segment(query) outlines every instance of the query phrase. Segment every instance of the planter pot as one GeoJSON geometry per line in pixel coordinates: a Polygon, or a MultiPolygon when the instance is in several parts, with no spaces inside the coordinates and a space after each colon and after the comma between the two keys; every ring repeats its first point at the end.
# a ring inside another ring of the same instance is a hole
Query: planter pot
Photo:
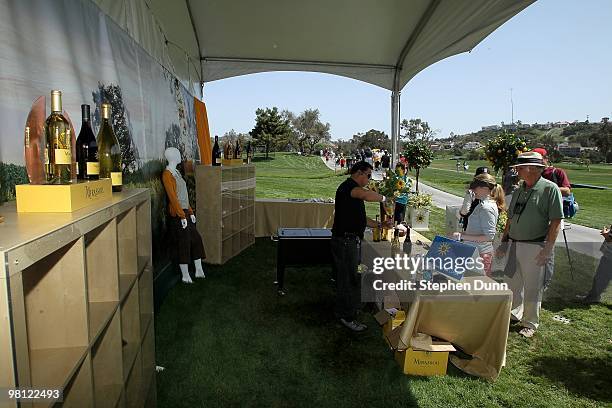
{"type": "Polygon", "coordinates": [[[408,207],[409,213],[409,217],[411,228],[416,231],[429,231],[429,220],[430,210],[426,209],[408,207]]]}

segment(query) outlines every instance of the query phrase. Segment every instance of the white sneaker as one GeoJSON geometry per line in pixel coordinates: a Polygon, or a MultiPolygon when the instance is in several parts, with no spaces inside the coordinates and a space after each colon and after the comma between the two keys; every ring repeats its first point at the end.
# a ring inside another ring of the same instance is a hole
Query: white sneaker
{"type": "Polygon", "coordinates": [[[366,330],[367,326],[364,324],[354,321],[356,320],[350,321],[348,321],[342,318],[340,320],[342,324],[351,330],[355,332],[362,332],[366,330]]]}

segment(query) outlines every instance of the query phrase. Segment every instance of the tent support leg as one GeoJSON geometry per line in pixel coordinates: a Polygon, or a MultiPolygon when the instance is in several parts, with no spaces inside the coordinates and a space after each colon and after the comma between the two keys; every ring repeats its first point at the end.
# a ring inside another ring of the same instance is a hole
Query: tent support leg
{"type": "Polygon", "coordinates": [[[399,124],[400,102],[400,97],[401,93],[398,89],[394,89],[391,94],[391,168],[393,169],[395,165],[398,161],[399,155],[398,145],[399,133],[399,124]]]}

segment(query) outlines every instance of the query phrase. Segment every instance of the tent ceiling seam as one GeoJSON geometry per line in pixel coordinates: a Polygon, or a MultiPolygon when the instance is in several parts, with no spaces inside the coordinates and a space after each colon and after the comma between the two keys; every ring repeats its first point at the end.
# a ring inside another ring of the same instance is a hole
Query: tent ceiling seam
{"type": "Polygon", "coordinates": [[[322,61],[294,60],[263,59],[251,58],[241,58],[219,57],[202,57],[201,60],[205,62],[209,61],[212,62],[242,62],[255,63],[276,64],[307,65],[333,66],[342,67],[373,68],[392,70],[396,67],[391,65],[377,64],[353,63],[344,62],[322,61]]]}
{"type": "Polygon", "coordinates": [[[405,59],[434,13],[441,1],[442,0],[432,0],[423,14],[414,30],[411,34],[403,48],[399,56],[395,67],[394,82],[393,86],[394,90],[399,91],[399,74],[403,67],[405,59]]]}
{"type": "Polygon", "coordinates": [[[195,39],[198,50],[198,54],[200,61],[200,82],[203,82],[203,71],[201,61],[202,61],[202,57],[199,38],[193,17],[189,0],[185,0],[187,10],[191,24],[195,39]]]}

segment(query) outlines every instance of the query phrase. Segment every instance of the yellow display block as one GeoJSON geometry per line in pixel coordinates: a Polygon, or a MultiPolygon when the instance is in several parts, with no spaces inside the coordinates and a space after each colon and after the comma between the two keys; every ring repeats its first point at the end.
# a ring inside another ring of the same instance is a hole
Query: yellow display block
{"type": "Polygon", "coordinates": [[[455,350],[453,346],[447,343],[433,344],[432,347],[440,351],[431,351],[417,350],[412,348],[402,351],[395,351],[395,358],[401,367],[404,374],[420,376],[429,376],[446,375],[449,352],[455,350]]]}
{"type": "Polygon", "coordinates": [[[63,185],[42,185],[24,184],[16,186],[16,190],[17,212],[72,212],[92,204],[111,200],[112,196],[112,187],[110,179],[100,179],[100,180],[81,182],[63,185]]]}

